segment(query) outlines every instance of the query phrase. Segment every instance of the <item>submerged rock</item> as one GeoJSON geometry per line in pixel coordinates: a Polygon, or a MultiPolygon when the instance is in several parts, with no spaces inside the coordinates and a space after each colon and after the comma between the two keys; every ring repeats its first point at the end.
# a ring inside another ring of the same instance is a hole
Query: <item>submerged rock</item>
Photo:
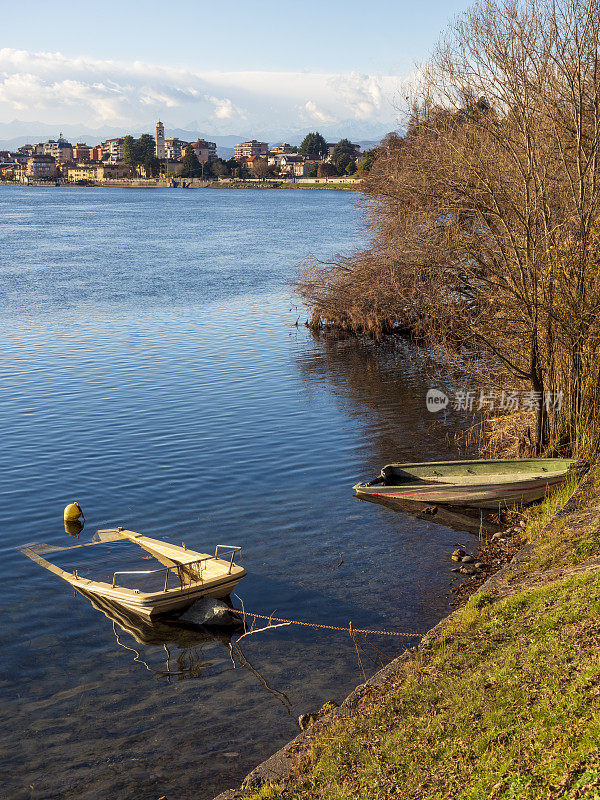
{"type": "Polygon", "coordinates": [[[201,597],[179,618],[185,621],[200,625],[222,627],[227,627],[238,626],[242,623],[240,617],[227,606],[223,601],[207,597],[201,597]]]}

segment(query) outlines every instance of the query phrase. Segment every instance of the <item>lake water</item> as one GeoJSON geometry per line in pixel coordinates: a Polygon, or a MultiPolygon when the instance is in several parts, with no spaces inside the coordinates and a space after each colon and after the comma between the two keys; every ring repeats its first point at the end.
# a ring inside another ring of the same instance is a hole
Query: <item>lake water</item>
{"type": "MultiPolygon", "coordinates": [[[[453,582],[448,553],[470,535],[353,499],[352,484],[375,475],[386,461],[453,457],[452,432],[424,409],[427,382],[404,350],[312,335],[301,323],[306,316],[290,286],[298,264],[310,253],[325,258],[356,243],[361,224],[354,194],[334,191],[160,190],[1,188],[0,193],[0,582],[1,586],[0,725],[3,796],[13,799],[156,800],[160,797],[201,800],[239,782],[246,772],[297,733],[297,715],[344,697],[364,676],[349,634],[284,627],[247,637],[231,651],[228,637],[162,623],[129,631],[15,549],[23,543],[77,544],[63,528],[63,505],[77,498],[87,519],[80,541],[89,541],[95,529],[120,525],[208,552],[218,543],[241,545],[247,576],[236,590],[249,610],[329,624],[411,632],[426,630],[447,611],[453,582]]],[[[407,645],[407,640],[378,637],[372,641],[392,658],[407,645]]],[[[378,667],[361,655],[367,676],[378,667]]]]}

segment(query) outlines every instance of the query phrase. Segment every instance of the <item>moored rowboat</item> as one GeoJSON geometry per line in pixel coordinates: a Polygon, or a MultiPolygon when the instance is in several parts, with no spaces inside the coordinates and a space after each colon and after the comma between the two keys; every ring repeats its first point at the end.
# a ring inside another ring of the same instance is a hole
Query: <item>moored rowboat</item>
{"type": "Polygon", "coordinates": [[[503,460],[476,460],[388,464],[381,471],[380,476],[369,482],[357,484],[353,487],[357,497],[361,499],[383,500],[390,503],[413,503],[442,504],[493,509],[532,502],[542,499],[546,494],[562,485],[575,463],[572,459],[509,459],[503,460]]]}

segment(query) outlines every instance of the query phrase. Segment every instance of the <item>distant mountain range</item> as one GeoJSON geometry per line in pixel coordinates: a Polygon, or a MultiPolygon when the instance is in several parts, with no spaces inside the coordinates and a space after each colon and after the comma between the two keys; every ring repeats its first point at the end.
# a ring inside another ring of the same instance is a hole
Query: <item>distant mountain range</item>
{"type": "MultiPolygon", "coordinates": [[[[109,138],[130,134],[136,137],[145,132],[154,134],[155,123],[128,129],[107,126],[95,129],[82,125],[67,125],[61,126],[40,122],[24,122],[16,120],[8,123],[0,123],[0,150],[13,150],[24,144],[58,138],[60,134],[73,143],[82,142],[92,145],[109,138]]],[[[235,144],[253,138],[274,145],[284,142],[298,146],[310,128],[282,131],[244,131],[239,134],[219,135],[200,130],[198,122],[193,120],[184,128],[172,128],[165,123],[166,135],[180,138],[185,141],[192,141],[199,138],[216,142],[219,156],[225,159],[233,157],[235,144]]],[[[343,138],[348,138],[360,145],[363,150],[376,146],[389,131],[382,128],[378,130],[371,125],[350,120],[334,125],[313,126],[312,130],[317,129],[329,141],[335,142],[343,138]]]]}

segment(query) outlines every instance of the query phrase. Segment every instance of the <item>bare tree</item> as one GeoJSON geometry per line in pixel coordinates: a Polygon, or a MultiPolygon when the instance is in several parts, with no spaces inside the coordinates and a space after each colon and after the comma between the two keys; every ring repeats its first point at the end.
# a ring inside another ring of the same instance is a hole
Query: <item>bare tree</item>
{"type": "Polygon", "coordinates": [[[254,162],[253,166],[252,171],[255,177],[259,179],[263,180],[272,175],[272,168],[268,164],[267,158],[257,158],[254,162]]]}
{"type": "Polygon", "coordinates": [[[389,332],[399,325],[408,326],[450,363],[460,349],[463,366],[490,386],[528,386],[540,399],[533,437],[533,450],[588,449],[596,443],[598,426],[600,271],[598,210],[600,122],[600,0],[482,0],[453,24],[424,73],[423,82],[412,109],[405,137],[389,136],[362,186],[369,200],[364,209],[372,236],[372,246],[332,265],[308,264],[298,285],[313,312],[313,324],[337,324],[356,331],[389,332]],[[564,401],[560,410],[543,401],[549,392],[563,391],[564,401]]]}

